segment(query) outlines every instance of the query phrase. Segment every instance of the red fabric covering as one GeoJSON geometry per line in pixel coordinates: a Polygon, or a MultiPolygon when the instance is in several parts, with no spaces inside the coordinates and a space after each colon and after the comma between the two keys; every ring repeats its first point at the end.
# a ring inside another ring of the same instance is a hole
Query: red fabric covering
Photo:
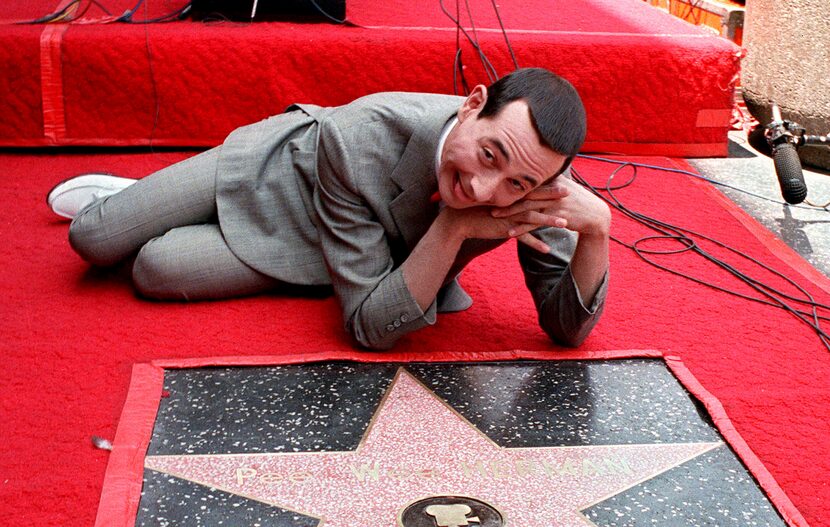
{"type": "MultiPolygon", "coordinates": [[[[342,27],[329,24],[266,23],[251,24],[182,22],[144,26],[116,24],[71,25],[62,33],[39,26],[5,26],[0,36],[0,71],[17,71],[15,78],[0,78],[15,96],[0,101],[0,145],[136,145],[209,146],[217,144],[234,128],[279,112],[294,101],[336,106],[368,93],[393,90],[452,93],[455,32],[436,2],[358,0],[348,3],[348,18],[363,27],[342,27]],[[44,30],[52,32],[47,40],[39,38],[44,30]]],[[[678,20],[638,0],[586,0],[553,2],[527,0],[503,3],[501,13],[521,66],[547,66],[572,81],[582,94],[590,117],[587,150],[625,153],[700,156],[725,155],[733,89],[739,65],[739,49],[727,41],[678,20]]],[[[499,73],[508,73],[513,67],[489,0],[470,0],[478,38],[499,73]]],[[[470,83],[488,82],[472,48],[465,44],[464,58],[470,83]]],[[[469,17],[462,12],[462,22],[470,30],[469,17]]]]}
{"type": "MultiPolygon", "coordinates": [[[[76,173],[100,169],[138,178],[187,155],[176,153],[90,155],[77,153],[35,156],[0,153],[0,192],[5,198],[0,230],[4,243],[0,249],[1,357],[0,493],[6,525],[92,525],[108,456],[90,445],[91,434],[113,438],[134,364],[162,358],[182,360],[223,355],[252,357],[353,350],[339,323],[339,310],[333,299],[267,297],[191,304],[146,302],[135,298],[123,271],[90,269],[67,247],[66,226],[48,211],[42,198],[57,181],[76,173]]],[[[830,355],[811,331],[780,310],[733,298],[648,266],[626,249],[612,244],[611,290],[605,316],[580,351],[656,349],[679,357],[702,386],[721,402],[733,425],[812,526],[830,525],[830,488],[826,484],[830,430],[830,355]]],[[[529,295],[524,288],[511,244],[474,262],[460,279],[476,301],[469,311],[440,317],[437,325],[404,338],[395,351],[410,357],[435,357],[445,352],[461,352],[468,359],[484,359],[501,350],[538,350],[542,356],[561,353],[538,328],[529,295]]],[[[786,265],[701,183],[681,175],[643,170],[634,185],[617,193],[632,208],[713,236],[785,272],[825,303],[830,302],[829,283],[813,271],[812,281],[786,265]]],[[[658,257],[669,266],[743,291],[736,281],[692,254],[658,257]]],[[[608,165],[578,159],[576,165],[593,183],[603,182],[611,170],[608,165]]],[[[649,233],[617,215],[613,235],[630,242],[649,233]]],[[[727,254],[728,261],[775,285],[781,281],[727,254]]],[[[789,254],[791,263],[806,270],[806,264],[789,254]]]]}

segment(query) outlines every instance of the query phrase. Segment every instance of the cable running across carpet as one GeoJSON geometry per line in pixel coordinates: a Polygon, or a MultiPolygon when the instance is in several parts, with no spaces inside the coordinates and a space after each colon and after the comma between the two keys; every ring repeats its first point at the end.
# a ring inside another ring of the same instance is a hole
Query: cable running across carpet
{"type": "Polygon", "coordinates": [[[611,240],[635,252],[643,261],[662,270],[693,281],[702,285],[748,300],[780,308],[788,312],[815,331],[825,348],[830,352],[830,335],[822,329],[821,321],[830,320],[829,316],[819,313],[819,309],[830,311],[830,305],[818,302],[809,292],[782,273],[742,253],[736,249],[709,236],[650,217],[629,208],[615,195],[614,191],[627,187],[636,180],[638,167],[671,171],[698,176],[686,171],[669,169],[625,161],[619,161],[593,156],[580,155],[580,157],[619,165],[609,176],[604,187],[595,187],[582,178],[576,169],[572,168],[573,178],[602,199],[610,206],[632,220],[658,233],[657,235],[640,238],[632,243],[627,243],[613,236],[611,240]],[[646,255],[666,255],[692,251],[729,273],[759,293],[761,297],[755,297],[722,287],[710,281],[697,278],[660,264],[646,255]],[[805,298],[800,298],[787,294],[739,270],[729,263],[705,250],[695,241],[695,237],[708,241],[778,276],[797,289],[805,298]],[[680,249],[662,250],[646,249],[641,246],[652,240],[672,240],[681,244],[680,249]],[[632,175],[626,182],[613,186],[613,179],[621,171],[629,166],[633,170],[632,175]],[[790,303],[805,304],[809,309],[808,313],[790,303]]]}

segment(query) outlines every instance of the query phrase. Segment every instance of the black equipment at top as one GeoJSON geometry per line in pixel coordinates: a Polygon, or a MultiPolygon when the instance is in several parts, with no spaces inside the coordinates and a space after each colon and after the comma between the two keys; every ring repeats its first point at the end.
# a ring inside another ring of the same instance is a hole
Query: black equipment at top
{"type": "Polygon", "coordinates": [[[191,4],[190,16],[197,20],[224,19],[240,21],[266,21],[289,20],[332,21],[342,23],[346,15],[346,0],[193,0],[191,4]]]}

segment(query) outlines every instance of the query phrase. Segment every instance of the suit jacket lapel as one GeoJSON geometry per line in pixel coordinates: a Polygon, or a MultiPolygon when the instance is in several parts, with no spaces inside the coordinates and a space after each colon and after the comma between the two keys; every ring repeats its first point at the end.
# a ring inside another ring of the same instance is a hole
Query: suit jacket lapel
{"type": "Polygon", "coordinates": [[[390,177],[401,190],[400,194],[391,201],[389,208],[391,214],[409,249],[412,249],[426,232],[439,211],[438,203],[432,202],[431,198],[439,188],[435,171],[435,156],[443,127],[457,111],[459,102],[455,100],[449,100],[427,115],[410,139],[400,160],[390,177]]]}

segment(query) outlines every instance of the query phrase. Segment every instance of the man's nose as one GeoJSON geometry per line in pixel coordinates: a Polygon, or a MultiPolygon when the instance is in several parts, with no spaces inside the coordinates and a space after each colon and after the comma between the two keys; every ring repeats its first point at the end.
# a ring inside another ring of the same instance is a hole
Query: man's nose
{"type": "Polygon", "coordinates": [[[500,181],[499,175],[492,172],[477,173],[471,180],[471,189],[476,202],[484,204],[489,203],[492,201],[500,181]]]}

